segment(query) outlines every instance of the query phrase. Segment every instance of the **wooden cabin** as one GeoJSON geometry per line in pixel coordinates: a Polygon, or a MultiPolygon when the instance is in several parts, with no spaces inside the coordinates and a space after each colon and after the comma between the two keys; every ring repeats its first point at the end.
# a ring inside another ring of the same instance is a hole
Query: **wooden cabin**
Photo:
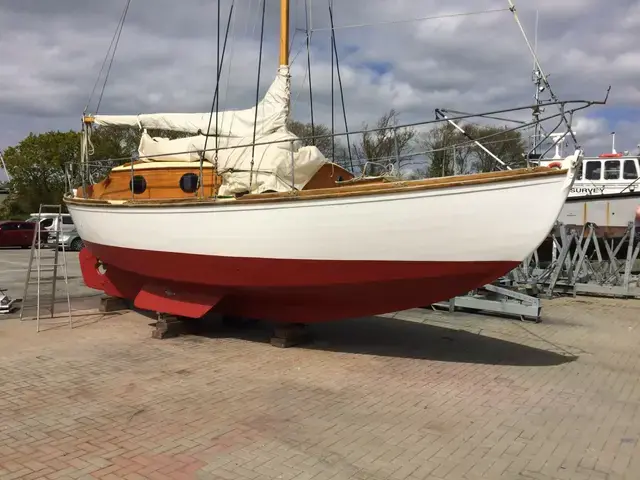
{"type": "MultiPolygon", "coordinates": [[[[103,180],[88,187],[88,198],[107,200],[153,199],[177,199],[198,197],[200,193],[199,183],[200,163],[170,162],[133,162],[133,169],[131,163],[113,168],[103,180]]],[[[310,190],[332,188],[358,181],[353,174],[337,164],[329,163],[323,165],[302,190],[310,190]]],[[[222,182],[221,176],[215,174],[214,166],[206,162],[203,166],[203,181],[204,197],[213,197],[217,192],[222,182]]],[[[80,187],[76,196],[84,196],[80,187]]],[[[365,183],[369,183],[370,179],[364,179],[365,183]]]]}

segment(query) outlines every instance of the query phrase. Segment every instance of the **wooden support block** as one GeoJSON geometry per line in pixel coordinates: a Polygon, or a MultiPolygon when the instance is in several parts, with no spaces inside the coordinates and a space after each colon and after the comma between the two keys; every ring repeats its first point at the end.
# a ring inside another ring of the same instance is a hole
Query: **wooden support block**
{"type": "Polygon", "coordinates": [[[130,309],[125,299],[103,295],[100,300],[99,311],[103,313],[108,313],[130,309]]]}
{"type": "Polygon", "coordinates": [[[175,316],[164,314],[158,314],[158,319],[155,325],[155,327],[152,333],[152,338],[159,339],[171,338],[179,336],[183,331],[183,322],[175,316]]]}
{"type": "Polygon", "coordinates": [[[280,348],[287,348],[307,343],[311,340],[311,336],[304,324],[283,324],[285,325],[280,325],[274,328],[274,334],[270,341],[271,345],[280,348]]]}

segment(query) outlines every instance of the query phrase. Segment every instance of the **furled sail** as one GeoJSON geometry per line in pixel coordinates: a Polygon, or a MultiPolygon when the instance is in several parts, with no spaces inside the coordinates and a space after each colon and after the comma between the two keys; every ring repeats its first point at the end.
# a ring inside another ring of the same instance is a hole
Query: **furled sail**
{"type": "Polygon", "coordinates": [[[215,136],[216,119],[215,112],[208,129],[211,113],[168,113],[136,115],[96,115],[94,119],[95,125],[112,126],[136,126],[144,129],[139,146],[139,155],[143,161],[199,162],[206,144],[205,160],[218,165],[218,171],[224,181],[218,194],[227,195],[246,192],[259,193],[266,191],[290,191],[293,181],[296,189],[302,189],[327,160],[316,146],[302,146],[300,140],[286,128],[290,93],[289,70],[287,66],[281,66],[274,81],[263,98],[258,104],[256,122],[256,108],[218,112],[218,137],[210,136],[207,141],[203,131],[215,136]],[[193,136],[171,140],[163,137],[152,137],[146,132],[147,128],[193,133],[193,136]],[[270,143],[252,146],[255,126],[255,143],[270,143]],[[255,164],[251,170],[252,157],[255,164]],[[218,152],[214,151],[217,142],[218,152]]]}
{"type": "MultiPolygon", "coordinates": [[[[256,107],[240,110],[218,111],[218,135],[224,137],[252,137],[255,123],[257,136],[268,134],[285,126],[288,113],[288,103],[290,95],[289,68],[285,66],[281,66],[274,81],[261,101],[257,105],[258,114],[256,119],[256,107]]],[[[215,111],[209,128],[210,111],[205,113],[163,113],[132,115],[95,115],[94,120],[95,125],[114,126],[127,126],[185,132],[194,134],[203,133],[215,136],[216,118],[215,111]]]]}
{"type": "MultiPolygon", "coordinates": [[[[270,191],[282,192],[291,191],[292,180],[296,189],[302,189],[306,184],[327,160],[316,146],[303,146],[297,137],[283,127],[279,131],[257,138],[256,143],[262,142],[266,143],[252,146],[252,137],[219,139],[217,158],[218,171],[223,181],[219,191],[220,195],[231,195],[244,192],[259,193],[270,191]],[[254,158],[253,170],[251,170],[251,162],[254,158]]],[[[206,137],[202,135],[171,140],[166,138],[152,137],[143,132],[139,148],[139,155],[148,161],[199,162],[204,146],[206,137]]],[[[204,156],[209,163],[216,164],[215,139],[209,138],[204,156]]]]}

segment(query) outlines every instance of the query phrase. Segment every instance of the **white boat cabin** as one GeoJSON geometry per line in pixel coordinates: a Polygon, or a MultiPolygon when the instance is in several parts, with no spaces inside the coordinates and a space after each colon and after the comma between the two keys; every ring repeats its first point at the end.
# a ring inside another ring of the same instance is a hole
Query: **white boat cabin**
{"type": "Polygon", "coordinates": [[[588,157],[584,158],[581,167],[577,173],[574,185],[570,192],[569,196],[574,197],[628,193],[634,192],[638,187],[639,168],[638,157],[619,154],[605,154],[596,158],[588,157]]]}
{"type": "MultiPolygon", "coordinates": [[[[575,181],[568,198],[585,197],[594,197],[624,195],[633,195],[637,190],[640,195],[640,170],[639,157],[635,155],[630,155],[629,152],[621,153],[616,152],[615,145],[612,145],[612,153],[604,153],[597,157],[584,157],[581,166],[577,172],[575,181]]],[[[549,136],[553,139],[553,146],[555,146],[555,155],[551,158],[539,160],[539,165],[554,168],[567,168],[560,141],[568,134],[564,133],[555,133],[549,136]]]]}

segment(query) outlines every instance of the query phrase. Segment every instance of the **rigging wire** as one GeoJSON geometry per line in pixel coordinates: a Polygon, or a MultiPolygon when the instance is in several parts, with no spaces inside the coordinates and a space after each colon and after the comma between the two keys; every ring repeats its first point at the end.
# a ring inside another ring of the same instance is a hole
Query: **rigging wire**
{"type": "Polygon", "coordinates": [[[218,2],[218,8],[217,12],[218,16],[217,22],[218,26],[217,39],[216,85],[211,107],[207,130],[205,134],[205,140],[203,152],[201,156],[200,171],[201,177],[201,192],[204,197],[203,172],[203,164],[209,138],[212,120],[214,113],[216,117],[215,128],[215,135],[214,180],[217,176],[218,162],[219,136],[219,89],[223,63],[227,45],[231,21],[234,13],[235,0],[232,0],[227,21],[224,42],[221,53],[220,48],[220,20],[221,16],[220,7],[220,2],[218,2]]]}
{"type": "MultiPolygon", "coordinates": [[[[334,37],[330,36],[331,65],[331,131],[332,135],[331,139],[332,143],[332,161],[335,162],[335,121],[334,102],[335,104],[334,95],[334,59],[333,38],[334,37]]],[[[328,3],[330,10],[333,4],[333,0],[328,0],[328,3]]],[[[331,28],[331,32],[334,32],[333,28],[331,28]]]]}
{"type": "Polygon", "coordinates": [[[347,25],[339,26],[332,28],[325,27],[323,28],[314,29],[315,32],[322,31],[334,30],[375,26],[406,23],[423,21],[441,19],[457,17],[477,15],[509,11],[509,8],[502,8],[500,9],[494,9],[479,11],[458,13],[424,17],[379,22],[347,25]]]}
{"type": "Polygon", "coordinates": [[[259,100],[260,79],[262,63],[262,57],[264,42],[264,28],[266,12],[266,0],[262,0],[262,14],[261,25],[260,42],[258,63],[258,67],[256,87],[256,95],[255,110],[253,132],[252,151],[250,177],[250,182],[249,187],[251,190],[253,177],[253,170],[255,158],[255,145],[257,130],[257,123],[259,100]]]}
{"type": "Polygon", "coordinates": [[[307,68],[309,83],[309,90],[310,112],[311,123],[312,145],[316,146],[315,133],[314,113],[313,104],[312,82],[311,69],[311,12],[309,6],[309,0],[305,0],[305,14],[306,36],[307,62],[307,68]]]}
{"type": "MultiPolygon", "coordinates": [[[[225,101],[228,97],[228,93],[230,89],[231,77],[232,79],[231,72],[235,50],[236,28],[236,20],[238,8],[235,8],[233,12],[230,29],[230,35],[231,41],[230,45],[229,58],[227,62],[228,66],[226,70],[227,74],[226,82],[224,87],[225,101]]],[[[227,114],[227,109],[223,108],[221,117],[221,121],[224,122],[227,114]]],[[[249,21],[248,18],[245,24],[245,35],[248,30],[249,21]]],[[[225,67],[224,60],[221,63],[221,79],[222,77],[222,73],[225,67]]],[[[232,115],[229,128],[231,131],[233,124],[234,118],[232,115]]],[[[223,48],[223,59],[226,54],[226,48],[223,48]]],[[[221,92],[217,93],[221,96],[221,92]]]]}
{"type": "MultiPolygon", "coordinates": [[[[542,121],[553,119],[567,114],[571,114],[585,109],[593,105],[603,105],[606,101],[598,100],[568,100],[570,101],[548,102],[541,105],[547,107],[557,105],[576,104],[584,104],[574,108],[551,115],[542,118],[542,121]]],[[[267,145],[283,143],[283,141],[268,141],[263,142],[256,142],[224,147],[220,147],[221,150],[250,147],[257,145],[267,145]]],[[[445,120],[435,120],[409,123],[397,126],[396,128],[407,128],[421,126],[425,126],[445,122],[445,120]]],[[[163,157],[175,155],[193,154],[193,150],[187,150],[183,151],[148,155],[141,155],[139,159],[163,157]]],[[[526,106],[499,110],[488,112],[483,115],[493,115],[507,112],[511,112],[531,109],[532,105],[526,106]]],[[[510,131],[527,127],[532,126],[534,122],[530,122],[527,124],[518,126],[512,129],[504,130],[484,136],[478,137],[477,141],[494,136],[500,133],[504,134],[510,131]]],[[[361,134],[387,130],[389,127],[365,130],[353,131],[350,134],[361,134]]],[[[455,121],[479,116],[479,114],[470,114],[451,117],[448,119],[455,121]]],[[[130,160],[130,157],[120,157],[122,158],[110,159],[109,162],[130,160]]],[[[330,134],[316,136],[319,138],[328,138],[333,135],[330,134]]],[[[230,167],[227,171],[240,171],[230,167]]],[[[308,137],[304,137],[300,139],[308,139],[308,137]]]]}
{"type": "MultiPolygon", "coordinates": [[[[84,110],[85,114],[88,109],[94,94],[97,87],[102,73],[109,57],[109,53],[113,47],[114,43],[120,36],[118,32],[121,31],[121,25],[123,25],[131,0],[127,0],[127,2],[118,22],[117,26],[108,49],[106,53],[99,72],[90,95],[84,110]]],[[[115,49],[112,57],[115,56],[115,49]]],[[[104,90],[104,84],[103,86],[103,92],[104,90]]],[[[106,85],[106,78],[105,83],[106,85]]]]}
{"type": "MultiPolygon", "coordinates": [[[[232,77],[232,67],[236,49],[236,19],[239,8],[235,8],[233,15],[233,19],[231,25],[231,39],[232,39],[227,71],[227,80],[224,88],[225,94],[225,99],[227,99],[232,77]]],[[[255,34],[258,21],[258,16],[247,15],[243,31],[238,34],[242,37],[247,37],[249,32],[251,19],[254,19],[251,35],[255,34]]],[[[232,111],[230,112],[225,108],[220,119],[224,122],[228,112],[231,114],[231,120],[229,124],[229,130],[232,130],[236,118],[232,111]]],[[[260,0],[250,0],[249,12],[253,12],[258,9],[260,0]]]]}
{"type": "MultiPolygon", "coordinates": [[[[335,30],[332,28],[331,34],[332,40],[332,47],[335,53],[335,59],[340,92],[343,114],[345,128],[346,134],[346,139],[348,151],[350,166],[353,171],[353,164],[350,141],[349,140],[349,134],[346,110],[344,98],[344,92],[342,83],[340,70],[339,59],[336,42],[335,34],[335,30]]],[[[329,13],[331,25],[333,27],[334,23],[333,18],[333,10],[331,2],[329,6],[329,13]]],[[[331,159],[335,162],[335,158],[331,159]]]]}
{"type": "Polygon", "coordinates": [[[99,98],[95,113],[97,114],[99,110],[101,104],[113,63],[120,39],[122,31],[129,8],[131,0],[127,0],[127,3],[120,22],[119,27],[119,31],[117,28],[117,35],[113,51],[106,74],[99,98]]]}
{"type": "MultiPolygon", "coordinates": [[[[218,160],[219,134],[219,100],[218,96],[220,77],[220,65],[221,61],[220,48],[220,22],[221,14],[220,10],[221,6],[221,0],[218,0],[217,5],[218,5],[217,12],[217,52],[216,75],[216,89],[214,96],[216,119],[215,129],[216,133],[215,142],[216,149],[215,151],[214,182],[217,178],[218,160]]],[[[231,18],[231,11],[234,5],[233,1],[230,8],[229,22],[231,18]]],[[[207,133],[209,133],[210,126],[209,125],[207,133]]],[[[212,193],[216,196],[216,190],[212,193]]]]}

